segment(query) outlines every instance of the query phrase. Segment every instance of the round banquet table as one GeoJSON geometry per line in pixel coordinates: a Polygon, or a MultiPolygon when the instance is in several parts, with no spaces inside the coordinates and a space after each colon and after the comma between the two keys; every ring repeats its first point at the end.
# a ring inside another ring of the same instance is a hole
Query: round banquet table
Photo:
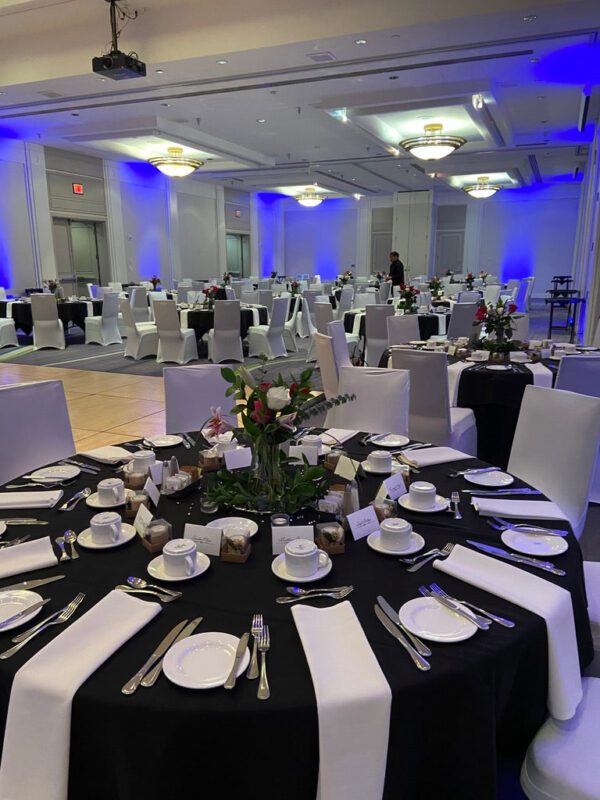
{"type": "MultiPolygon", "coordinates": [[[[188,311],[188,327],[194,329],[196,335],[196,339],[200,341],[201,337],[214,327],[214,309],[199,309],[188,311]]],[[[254,324],[254,317],[252,309],[242,308],[240,318],[241,322],[240,327],[240,333],[242,340],[247,336],[248,328],[254,324]]],[[[259,324],[264,325],[268,324],[268,312],[266,307],[262,306],[258,308],[259,316],[259,324]]]]}
{"type": "MultiPolygon", "coordinates": [[[[417,314],[418,319],[420,336],[421,340],[427,340],[432,336],[438,335],[439,331],[439,314],[417,314]]],[[[362,314],[360,323],[359,336],[364,339],[365,335],[366,313],[362,311],[350,311],[345,313],[344,318],[344,328],[347,333],[353,333],[354,319],[357,313],[362,314]]]]}
{"type": "MultiPolygon", "coordinates": [[[[191,798],[201,788],[203,797],[233,797],[247,793],[249,783],[260,774],[260,797],[270,800],[315,800],[318,771],[318,717],[313,685],[289,606],[275,604],[275,597],[285,593],[285,584],[273,575],[269,521],[256,516],[261,529],[252,541],[252,552],[246,564],[225,563],[213,556],[208,571],[192,581],[177,584],[184,597],[162,607],[162,612],[91,675],[73,697],[68,800],[191,798]],[[226,631],[238,636],[249,629],[253,612],[262,612],[272,634],[267,666],[272,697],[266,703],[256,700],[257,682],[240,678],[234,691],[182,689],[161,676],[154,687],[123,697],[119,688],[134,674],[166,633],[183,618],[204,617],[197,632],[226,631]]],[[[344,555],[333,556],[333,570],[324,585],[354,584],[356,590],[348,597],[390,685],[393,697],[384,799],[429,800],[434,797],[467,800],[493,800],[496,796],[498,752],[520,758],[545,716],[547,685],[547,639],[543,618],[427,566],[411,575],[392,557],[373,552],[364,539],[356,542],[349,537],[344,555]],[[431,672],[421,673],[375,617],[372,608],[377,595],[383,594],[395,608],[418,595],[418,586],[436,580],[451,593],[517,622],[512,631],[496,625],[459,644],[432,644],[431,672]]],[[[87,595],[79,613],[86,611],[129,575],[147,577],[146,567],[152,557],[137,539],[115,549],[95,552],[79,548],[81,558],[22,578],[62,573],[67,579],[51,584],[42,595],[53,597],[48,611],[59,609],[82,590],[87,595]]],[[[497,543],[498,535],[463,501],[461,522],[444,512],[428,515],[402,512],[425,538],[425,549],[472,538],[497,543]]],[[[578,542],[569,534],[569,550],[555,560],[568,574],[563,578],[532,570],[571,592],[581,666],[588,665],[593,653],[578,542]]],[[[27,528],[33,537],[58,536],[68,526],[79,532],[88,526],[93,510],[82,503],[67,516],[51,509],[28,512],[50,523],[46,530],[27,528]]],[[[205,523],[210,519],[199,512],[199,492],[180,502],[162,496],[155,515],[170,520],[179,538],[186,522],[205,523]]],[[[0,695],[5,719],[13,673],[59,632],[52,628],[10,659],[0,662],[0,695]]],[[[467,485],[463,478],[451,480],[446,473],[478,463],[470,460],[421,469],[421,478],[434,481],[442,494],[467,485]]],[[[359,477],[362,504],[374,498],[380,479],[359,477]]],[[[196,462],[197,452],[180,447],[161,451],[163,459],[175,454],[182,464],[196,462]]],[[[349,454],[362,459],[369,451],[358,435],[344,445],[349,454]]],[[[99,479],[113,474],[107,466],[98,477],[82,474],[73,488],[94,487],[99,479]]],[[[299,524],[314,521],[315,512],[303,512],[294,518],[299,524]]],[[[0,649],[7,648],[10,634],[0,634],[0,649]]],[[[330,606],[330,600],[314,600],[315,606],[330,606]]],[[[5,586],[18,579],[4,579],[5,586]]]]}
{"type": "MultiPolygon", "coordinates": [[[[88,314],[87,301],[65,301],[57,303],[58,315],[66,330],[69,324],[76,325],[85,331],[85,319],[88,314]]],[[[11,309],[12,315],[16,328],[21,330],[27,335],[32,334],[33,326],[31,304],[26,302],[13,302],[11,309]]],[[[100,300],[89,301],[93,306],[93,315],[101,315],[103,302],[100,300]]],[[[7,301],[0,301],[0,315],[6,318],[7,301]]]]}

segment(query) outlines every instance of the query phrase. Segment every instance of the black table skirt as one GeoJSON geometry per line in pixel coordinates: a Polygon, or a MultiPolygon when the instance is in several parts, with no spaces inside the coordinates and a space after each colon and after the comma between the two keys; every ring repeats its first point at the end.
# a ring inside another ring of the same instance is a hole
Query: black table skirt
{"type": "MultiPolygon", "coordinates": [[[[246,792],[262,761],[260,796],[268,800],[315,800],[318,770],[318,723],[313,684],[289,607],[274,603],[286,585],[271,573],[272,554],[268,518],[257,517],[261,529],[252,541],[252,554],[245,565],[224,563],[211,556],[211,569],[195,580],[178,584],[184,598],[162,607],[162,612],[85,681],[73,700],[68,800],[123,800],[192,797],[201,785],[203,798],[232,798],[246,792]],[[172,685],[162,675],[153,688],[125,698],[119,688],[137,670],[164,635],[182,618],[205,617],[198,631],[226,631],[238,635],[249,628],[252,612],[261,611],[270,626],[272,646],[268,658],[271,699],[264,704],[256,700],[257,682],[241,678],[234,691],[191,691],[172,685]]],[[[326,585],[354,584],[355,590],[349,599],[390,685],[393,695],[385,800],[451,800],[495,800],[498,750],[519,759],[544,718],[547,687],[547,643],[544,619],[426,566],[416,574],[407,573],[395,559],[371,551],[365,541],[348,540],[345,555],[333,556],[334,566],[326,585]],[[516,621],[514,631],[496,625],[457,645],[432,644],[431,672],[421,673],[375,618],[372,604],[381,593],[397,608],[418,594],[418,585],[435,580],[450,592],[516,621]]],[[[60,608],[80,591],[86,591],[82,614],[130,574],[147,578],[146,567],[152,557],[136,538],[119,548],[98,552],[83,551],[77,561],[34,573],[36,578],[61,573],[67,578],[40,591],[53,598],[48,611],[60,608]]],[[[421,515],[403,512],[431,547],[473,538],[497,542],[499,537],[463,502],[463,521],[456,522],[447,514],[421,515]]],[[[571,591],[582,667],[592,659],[592,644],[583,585],[581,552],[574,536],[569,536],[569,551],[555,560],[568,571],[565,579],[547,574],[543,577],[571,591]]],[[[0,662],[0,718],[5,718],[12,679],[16,670],[58,634],[53,628],[9,660],[0,662]]],[[[200,513],[198,493],[182,502],[161,498],[156,515],[172,521],[175,536],[181,536],[186,522],[205,523],[210,519],[200,513]]],[[[36,510],[35,516],[49,521],[48,531],[28,528],[34,538],[61,532],[67,525],[78,532],[87,527],[94,511],[83,503],[66,517],[55,510],[36,510]]],[[[447,477],[448,465],[422,469],[421,479],[432,480],[443,494],[467,484],[447,477]]],[[[197,462],[197,451],[178,448],[160,451],[159,457],[177,456],[182,464],[197,462]]],[[[374,496],[380,481],[369,476],[358,480],[363,504],[374,496]]],[[[74,488],[95,487],[99,479],[113,474],[107,467],[96,479],[82,474],[74,488]]],[[[364,458],[368,451],[356,438],[344,445],[352,456],[364,458]]],[[[297,523],[311,522],[316,516],[311,511],[295,517],[297,523]]],[[[11,633],[0,634],[0,648],[7,648],[11,633]]],[[[451,464],[459,468],[476,463],[470,460],[451,464]]]]}
{"type": "MultiPolygon", "coordinates": [[[[66,331],[67,327],[71,324],[78,326],[81,330],[85,331],[85,318],[87,315],[87,302],[79,301],[74,302],[66,301],[57,303],[58,309],[58,315],[62,322],[66,331]]],[[[11,309],[15,327],[27,335],[31,335],[33,328],[32,312],[30,303],[14,303],[11,309]]],[[[93,315],[99,315],[102,313],[102,300],[93,300],[93,315]]],[[[0,316],[6,317],[7,301],[0,301],[0,316]]]]}
{"type": "MultiPolygon", "coordinates": [[[[439,331],[439,322],[437,314],[420,314],[418,318],[420,337],[423,340],[427,340],[432,336],[438,335],[439,331]]],[[[352,333],[353,329],[355,312],[347,312],[344,316],[344,328],[347,333],[352,333]]],[[[360,338],[365,338],[365,333],[366,315],[363,315],[360,324],[359,334],[360,338]]]]}
{"type": "MultiPolygon", "coordinates": [[[[190,310],[188,313],[188,327],[194,329],[198,341],[205,334],[214,327],[214,310],[207,309],[205,310],[190,310]]],[[[240,334],[242,339],[247,336],[248,328],[254,324],[254,316],[251,309],[241,308],[241,317],[240,334]]],[[[264,325],[268,324],[268,313],[266,307],[259,307],[259,324],[264,325]]]]}

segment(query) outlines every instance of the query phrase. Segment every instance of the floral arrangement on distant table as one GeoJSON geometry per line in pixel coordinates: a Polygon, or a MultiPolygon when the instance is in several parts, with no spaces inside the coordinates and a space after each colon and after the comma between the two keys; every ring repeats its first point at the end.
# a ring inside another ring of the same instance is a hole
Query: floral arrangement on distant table
{"type": "Polygon", "coordinates": [[[59,283],[58,279],[48,279],[44,281],[44,286],[50,290],[53,294],[55,292],[59,285],[59,283]]]}
{"type": "Polygon", "coordinates": [[[396,306],[397,310],[402,311],[405,313],[416,313],[417,309],[417,299],[420,293],[419,289],[413,286],[408,286],[404,284],[400,284],[399,289],[399,298],[396,306]]]}
{"type": "Polygon", "coordinates": [[[153,276],[149,278],[149,281],[152,285],[154,291],[156,291],[161,282],[161,278],[159,276],[153,275],[153,276]]]}
{"type": "Polygon", "coordinates": [[[433,276],[428,283],[429,290],[430,290],[434,299],[438,298],[442,295],[443,291],[443,285],[441,280],[438,276],[433,276]]]}
{"type": "Polygon", "coordinates": [[[469,291],[473,289],[474,276],[472,272],[468,272],[464,279],[464,283],[466,287],[469,291]]]}
{"type": "Polygon", "coordinates": [[[353,279],[353,274],[351,270],[347,270],[338,278],[339,282],[343,285],[347,284],[349,281],[353,279]]]}
{"type": "Polygon", "coordinates": [[[477,348],[499,353],[503,353],[519,349],[518,343],[512,340],[514,328],[514,320],[513,316],[517,309],[516,303],[512,302],[499,300],[497,304],[481,305],[477,310],[474,325],[481,326],[481,330],[487,334],[495,334],[494,338],[479,339],[476,343],[477,348]]]}
{"type": "Polygon", "coordinates": [[[489,275],[490,274],[486,271],[482,270],[479,273],[479,277],[485,282],[489,275]]]}
{"type": "Polygon", "coordinates": [[[205,296],[205,299],[203,304],[205,308],[211,309],[214,308],[214,304],[220,287],[216,285],[212,285],[208,287],[205,287],[202,291],[205,296]]]}
{"type": "Polygon", "coordinates": [[[290,292],[292,296],[296,296],[299,292],[300,288],[300,284],[298,281],[294,280],[290,282],[289,286],[290,292]]]}
{"type": "Polygon", "coordinates": [[[231,274],[227,271],[223,274],[222,285],[223,287],[227,286],[231,284],[231,274]]]}
{"type": "Polygon", "coordinates": [[[278,277],[278,271],[276,270],[272,270],[274,271],[271,271],[270,277],[272,280],[276,280],[278,277]]]}

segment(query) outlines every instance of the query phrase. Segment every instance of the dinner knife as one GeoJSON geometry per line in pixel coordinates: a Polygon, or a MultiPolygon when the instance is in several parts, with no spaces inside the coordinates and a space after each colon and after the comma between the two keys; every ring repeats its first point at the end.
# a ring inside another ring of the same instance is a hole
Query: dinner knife
{"type": "MultiPolygon", "coordinates": [[[[141,682],[141,686],[147,688],[153,686],[162,670],[164,658],[164,655],[158,662],[146,675],[141,682]]],[[[204,617],[197,617],[190,622],[181,632],[177,637],[171,646],[173,646],[191,635],[202,621],[204,617]]]]}
{"type": "Polygon", "coordinates": [[[35,518],[8,518],[4,519],[0,519],[0,524],[4,523],[8,525],[12,524],[21,525],[46,525],[49,523],[46,521],[39,520],[35,518]]]}
{"type": "Polygon", "coordinates": [[[539,495],[543,493],[539,490],[527,488],[517,488],[513,489],[488,490],[466,489],[462,489],[460,492],[480,496],[490,496],[513,495],[539,495]]]}
{"type": "Polygon", "coordinates": [[[416,636],[405,627],[401,622],[398,614],[383,596],[377,596],[377,602],[381,608],[394,624],[398,626],[409,639],[419,654],[423,656],[431,656],[432,654],[431,650],[416,636]]]}
{"type": "Polygon", "coordinates": [[[16,622],[23,617],[31,615],[35,611],[39,610],[51,600],[49,598],[38,601],[8,618],[0,622],[0,630],[10,624],[16,622]]]}
{"type": "Polygon", "coordinates": [[[249,632],[245,632],[240,639],[237,648],[233,665],[229,675],[224,685],[224,689],[233,689],[236,683],[238,666],[246,650],[250,636],[249,632]]]}
{"type": "Polygon", "coordinates": [[[566,575],[566,571],[556,568],[552,562],[547,562],[525,556],[520,556],[509,552],[501,548],[467,539],[467,543],[486,553],[498,556],[517,563],[521,563],[542,569],[551,573],[562,576],[566,575]]]}
{"type": "Polygon", "coordinates": [[[49,578],[32,580],[30,581],[25,581],[0,588],[0,592],[16,590],[28,590],[42,586],[65,578],[65,575],[57,575],[49,578]]]}
{"type": "Polygon", "coordinates": [[[426,671],[430,670],[431,666],[428,661],[419,654],[412,646],[400,631],[397,626],[393,624],[386,614],[382,610],[376,603],[374,607],[375,614],[381,623],[386,629],[405,649],[408,652],[416,666],[421,670],[426,671]]]}
{"type": "Polygon", "coordinates": [[[122,687],[121,692],[126,695],[130,695],[134,693],[145,676],[148,671],[153,667],[156,661],[164,655],[179,634],[188,623],[188,619],[185,619],[179,623],[167,634],[144,664],[126,684],[122,687]]]}
{"type": "Polygon", "coordinates": [[[420,587],[419,591],[425,596],[431,597],[439,601],[442,605],[473,623],[481,630],[489,630],[491,624],[491,620],[485,617],[479,615],[454,600],[439,593],[428,587],[420,587]]]}

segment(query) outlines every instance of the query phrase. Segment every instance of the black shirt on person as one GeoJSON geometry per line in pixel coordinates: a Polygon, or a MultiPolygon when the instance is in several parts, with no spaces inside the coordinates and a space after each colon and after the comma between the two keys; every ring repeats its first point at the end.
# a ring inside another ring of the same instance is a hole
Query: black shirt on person
{"type": "Polygon", "coordinates": [[[395,260],[390,262],[389,272],[389,276],[392,282],[393,286],[404,284],[404,266],[400,259],[395,260]]]}

